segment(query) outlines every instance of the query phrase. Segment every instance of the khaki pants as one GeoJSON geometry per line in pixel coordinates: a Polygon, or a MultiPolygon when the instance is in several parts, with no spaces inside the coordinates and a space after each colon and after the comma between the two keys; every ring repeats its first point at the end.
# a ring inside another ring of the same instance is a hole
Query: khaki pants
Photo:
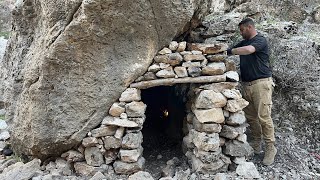
{"type": "Polygon", "coordinates": [[[244,109],[245,115],[250,126],[250,130],[251,130],[254,141],[261,141],[261,137],[262,135],[266,143],[275,143],[274,128],[273,122],[271,117],[272,99],[272,95],[274,84],[271,78],[266,78],[262,79],[256,80],[250,83],[243,83],[243,96],[250,104],[244,109]]]}

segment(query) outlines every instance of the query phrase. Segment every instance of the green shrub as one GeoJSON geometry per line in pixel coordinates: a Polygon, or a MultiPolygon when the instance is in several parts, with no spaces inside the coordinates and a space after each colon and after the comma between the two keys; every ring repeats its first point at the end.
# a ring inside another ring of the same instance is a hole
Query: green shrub
{"type": "Polygon", "coordinates": [[[2,35],[5,39],[9,39],[10,32],[0,32],[0,38],[2,35]]]}

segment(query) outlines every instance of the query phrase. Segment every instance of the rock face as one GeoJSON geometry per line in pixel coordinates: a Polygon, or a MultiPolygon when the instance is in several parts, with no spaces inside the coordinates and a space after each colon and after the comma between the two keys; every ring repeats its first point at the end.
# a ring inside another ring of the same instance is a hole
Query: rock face
{"type": "Polygon", "coordinates": [[[8,106],[8,120],[11,125],[13,147],[18,154],[26,154],[42,158],[53,155],[57,155],[79,143],[87,133],[101,122],[106,111],[132,81],[141,75],[152,61],[153,57],[160,48],[170,43],[173,38],[181,34],[191,26],[196,26],[200,20],[208,11],[211,1],[207,0],[190,2],[185,0],[177,2],[165,0],[141,1],[103,1],[99,0],[49,1],[41,1],[28,0],[17,2],[13,14],[13,30],[3,65],[5,69],[3,76],[6,83],[4,99],[8,106]],[[188,23],[193,18],[192,23],[188,23]]]}

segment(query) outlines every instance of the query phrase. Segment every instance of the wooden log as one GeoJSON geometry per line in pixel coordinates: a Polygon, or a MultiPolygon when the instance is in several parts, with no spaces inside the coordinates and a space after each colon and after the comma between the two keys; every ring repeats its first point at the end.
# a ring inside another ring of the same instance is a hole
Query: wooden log
{"type": "Polygon", "coordinates": [[[188,83],[206,83],[221,82],[225,82],[226,80],[226,75],[224,74],[225,75],[206,76],[193,77],[177,78],[159,79],[147,81],[145,81],[134,83],[131,84],[130,87],[135,88],[142,89],[146,89],[151,87],[160,86],[171,86],[175,84],[188,83]]]}

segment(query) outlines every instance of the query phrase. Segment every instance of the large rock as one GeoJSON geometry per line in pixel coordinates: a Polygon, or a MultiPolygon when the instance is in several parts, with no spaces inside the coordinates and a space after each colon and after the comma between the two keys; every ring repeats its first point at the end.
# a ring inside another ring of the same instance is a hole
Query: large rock
{"type": "Polygon", "coordinates": [[[27,1],[17,1],[16,7],[13,11],[13,26],[15,30],[11,35],[3,63],[5,84],[4,100],[8,103],[7,112],[12,131],[12,145],[16,153],[36,156],[43,158],[60,154],[76,145],[85,137],[87,133],[101,122],[105,113],[128,86],[132,82],[146,71],[154,56],[158,50],[171,42],[171,40],[186,31],[190,26],[195,27],[199,24],[200,20],[208,11],[210,7],[210,1],[172,1],[166,0],[144,1],[109,1],[95,0],[51,1],[47,0],[39,1],[25,0],[27,1]],[[193,18],[192,23],[188,22],[193,18]]]}

